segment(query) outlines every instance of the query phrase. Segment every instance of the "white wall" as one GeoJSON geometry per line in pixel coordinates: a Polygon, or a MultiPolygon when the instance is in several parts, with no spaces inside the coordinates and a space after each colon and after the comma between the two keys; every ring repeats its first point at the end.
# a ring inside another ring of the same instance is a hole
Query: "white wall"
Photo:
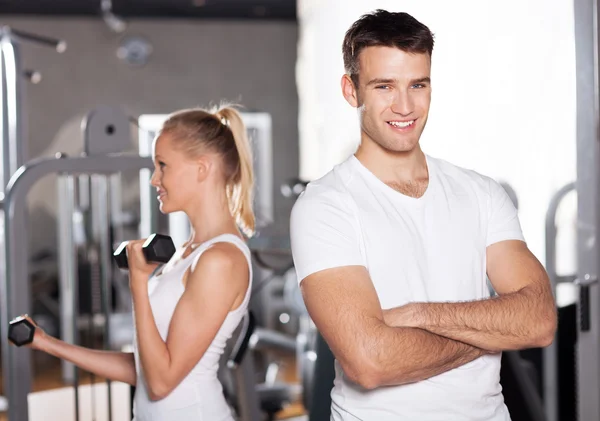
{"type": "MultiPolygon", "coordinates": [[[[501,1],[461,0],[370,0],[298,0],[300,30],[299,57],[296,69],[300,103],[300,175],[308,179],[319,177],[355,150],[360,135],[356,113],[342,98],[339,82],[343,69],[341,46],[345,31],[360,15],[378,8],[409,13],[428,26],[435,34],[432,70],[432,102],[429,120],[421,141],[425,152],[509,183],[517,192],[523,229],[530,248],[544,262],[544,217],[550,197],[563,185],[575,179],[575,58],[572,0],[511,0],[501,1]]],[[[562,208],[558,218],[562,228],[559,265],[564,273],[574,271],[574,249],[575,200],[568,200],[562,208]]]]}

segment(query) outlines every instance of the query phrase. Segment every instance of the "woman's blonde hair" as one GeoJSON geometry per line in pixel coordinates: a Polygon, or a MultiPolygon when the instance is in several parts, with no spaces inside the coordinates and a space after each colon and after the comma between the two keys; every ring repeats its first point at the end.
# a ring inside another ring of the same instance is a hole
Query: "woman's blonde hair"
{"type": "Polygon", "coordinates": [[[176,144],[192,156],[208,151],[215,152],[223,159],[226,181],[227,196],[230,210],[241,230],[249,237],[253,235],[255,230],[255,218],[252,205],[254,180],[252,149],[247,135],[247,131],[240,114],[234,106],[226,103],[209,110],[198,108],[183,110],[171,114],[162,126],[161,134],[168,133],[176,144]]]}

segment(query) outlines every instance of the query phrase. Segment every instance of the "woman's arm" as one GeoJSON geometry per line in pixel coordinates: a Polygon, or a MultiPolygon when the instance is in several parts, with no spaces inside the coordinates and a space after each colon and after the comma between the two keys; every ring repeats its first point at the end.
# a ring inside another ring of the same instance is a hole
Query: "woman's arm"
{"type": "Polygon", "coordinates": [[[147,276],[130,272],[130,281],[133,298],[135,319],[140,358],[150,398],[156,400],[166,397],[183,379],[201,359],[213,340],[239,296],[245,294],[249,281],[248,277],[249,271],[246,259],[236,246],[228,243],[217,243],[203,253],[188,277],[185,290],[176,307],[172,317],[166,342],[160,337],[150,305],[147,287],[147,276]]]}
{"type": "MultiPolygon", "coordinates": [[[[132,353],[96,350],[70,344],[48,335],[38,326],[36,326],[33,342],[28,346],[34,349],[39,350],[64,360],[71,362],[82,369],[101,377],[134,385],[136,384],[136,374],[134,358],[132,353]]],[[[35,324],[32,319],[28,318],[31,323],[35,324]]]]}

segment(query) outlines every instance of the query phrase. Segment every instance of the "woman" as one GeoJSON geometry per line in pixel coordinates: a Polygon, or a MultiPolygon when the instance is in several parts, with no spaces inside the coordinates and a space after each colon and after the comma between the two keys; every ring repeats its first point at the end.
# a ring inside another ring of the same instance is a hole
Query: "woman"
{"type": "Polygon", "coordinates": [[[38,326],[31,347],[69,361],[99,376],[135,385],[134,421],[177,420],[212,421],[233,420],[217,377],[218,363],[225,346],[244,314],[250,297],[252,275],[249,250],[241,234],[252,235],[254,228],[252,205],[253,178],[251,148],[239,113],[231,107],[223,107],[212,112],[200,109],[183,110],[175,113],[167,119],[154,143],[154,172],[150,183],[157,189],[161,213],[184,211],[191,222],[191,237],[157,275],[150,277],[157,266],[146,262],[142,253],[143,240],[131,241],[127,247],[130,286],[133,300],[135,333],[134,353],[93,350],[69,344],[47,335],[38,326]]]}

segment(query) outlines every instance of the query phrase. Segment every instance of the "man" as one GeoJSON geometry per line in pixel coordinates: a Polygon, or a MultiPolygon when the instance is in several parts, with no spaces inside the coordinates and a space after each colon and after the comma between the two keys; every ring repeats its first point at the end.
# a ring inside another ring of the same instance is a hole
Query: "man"
{"type": "MultiPolygon", "coordinates": [[[[547,273],[525,245],[515,207],[499,184],[487,177],[424,154],[418,143],[427,120],[431,95],[430,69],[434,38],[428,28],[407,14],[379,10],[358,19],[347,32],[342,46],[346,72],[341,81],[342,93],[350,105],[358,109],[362,139],[356,153],[320,179],[310,183],[293,208],[291,219],[291,244],[297,272],[308,311],[336,358],[336,377],[332,393],[331,420],[510,421],[499,383],[501,351],[546,346],[553,340],[556,324],[556,311],[547,273]],[[486,282],[486,274],[498,296],[491,298],[486,282]]],[[[468,124],[468,110],[447,110],[456,114],[456,125],[468,124]]]]}

